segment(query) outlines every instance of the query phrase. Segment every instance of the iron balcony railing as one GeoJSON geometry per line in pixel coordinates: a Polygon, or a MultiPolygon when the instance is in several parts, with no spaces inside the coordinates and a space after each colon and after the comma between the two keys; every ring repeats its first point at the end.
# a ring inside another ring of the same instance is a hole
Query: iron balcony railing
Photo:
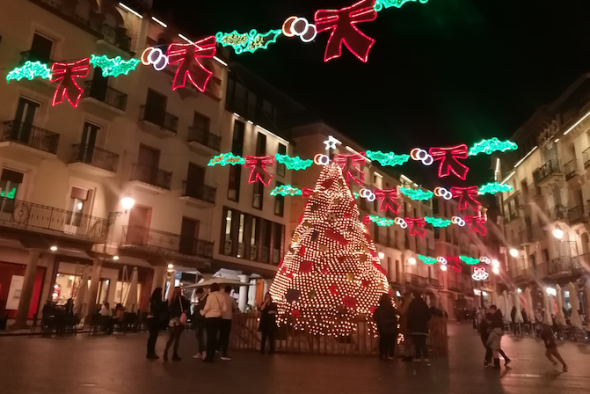
{"type": "Polygon", "coordinates": [[[549,160],[544,164],[533,172],[533,178],[535,183],[539,183],[548,177],[554,174],[558,174],[560,172],[559,163],[555,160],[549,160]]]}
{"type": "Polygon", "coordinates": [[[131,176],[131,181],[137,181],[152,185],[163,189],[170,190],[171,186],[172,172],[165,171],[161,169],[154,167],[138,164],[134,164],[131,176]]]}
{"type": "Polygon", "coordinates": [[[583,161],[584,163],[584,167],[586,168],[590,166],[590,148],[587,148],[582,154],[583,161]]]}
{"type": "Polygon", "coordinates": [[[537,223],[533,223],[530,228],[523,230],[520,234],[520,238],[521,242],[533,242],[541,240],[545,237],[545,232],[542,227],[542,226],[537,223]]]}
{"type": "Polygon", "coordinates": [[[549,275],[569,273],[573,272],[575,270],[580,269],[580,255],[573,258],[570,256],[561,256],[561,257],[550,260],[547,267],[547,271],[549,275]]]}
{"type": "Polygon", "coordinates": [[[122,246],[140,248],[150,251],[200,257],[211,258],[213,254],[213,242],[206,241],[189,237],[184,237],[178,234],[171,233],[139,226],[123,226],[122,239],[122,246]]]}
{"type": "Polygon", "coordinates": [[[96,84],[93,80],[85,82],[85,90],[82,97],[87,97],[95,99],[119,110],[124,111],[126,110],[127,101],[128,95],[118,90],[111,87],[106,87],[96,84]]]}
{"type": "Polygon", "coordinates": [[[183,188],[182,197],[188,197],[212,203],[215,203],[216,192],[216,188],[202,184],[198,184],[188,183],[187,181],[183,181],[183,188]]]}
{"type": "Polygon", "coordinates": [[[66,235],[70,235],[91,240],[103,241],[107,239],[109,224],[109,220],[101,218],[33,203],[14,199],[9,197],[0,197],[0,225],[5,227],[18,228],[33,231],[36,229],[51,231],[66,235]]]}
{"type": "Polygon", "coordinates": [[[141,106],[141,111],[140,118],[141,120],[150,122],[162,128],[172,132],[176,134],[178,129],[178,117],[168,113],[164,110],[162,108],[152,107],[148,105],[141,106]]]}
{"type": "Polygon", "coordinates": [[[108,25],[103,25],[100,32],[104,40],[117,47],[124,51],[129,52],[131,47],[131,38],[125,34],[123,29],[112,27],[108,25]]]}
{"type": "Polygon", "coordinates": [[[54,154],[56,154],[59,140],[59,134],[34,126],[31,124],[18,121],[9,121],[4,123],[4,127],[0,140],[4,142],[13,142],[28,146],[36,149],[54,154]]]}
{"type": "Polygon", "coordinates": [[[570,224],[574,224],[582,222],[587,222],[589,217],[585,216],[583,206],[577,206],[568,210],[568,217],[570,224]]]}
{"type": "Polygon", "coordinates": [[[576,172],[576,160],[574,159],[570,161],[563,165],[563,169],[566,179],[567,180],[568,180],[574,177],[576,172]]]}
{"type": "Polygon", "coordinates": [[[442,287],[441,286],[440,281],[438,279],[434,278],[429,278],[429,282],[431,286],[438,288],[442,287]]]}
{"type": "Polygon", "coordinates": [[[71,163],[84,163],[108,171],[115,173],[117,172],[119,155],[115,153],[96,147],[90,146],[87,144],[80,143],[72,145],[72,150],[71,163]]]}
{"type": "Polygon", "coordinates": [[[188,142],[196,142],[208,147],[220,153],[220,148],[221,138],[218,136],[202,129],[194,126],[189,128],[188,142]]]}
{"type": "Polygon", "coordinates": [[[20,58],[19,65],[22,66],[28,61],[34,62],[39,61],[39,62],[47,64],[48,67],[51,67],[51,64],[55,62],[47,56],[44,56],[36,53],[31,50],[27,50],[29,51],[24,51],[20,53],[20,58]]]}
{"type": "Polygon", "coordinates": [[[415,286],[425,287],[427,286],[429,282],[427,277],[423,277],[418,275],[413,274],[409,274],[406,279],[406,282],[411,284],[415,286]]]}
{"type": "Polygon", "coordinates": [[[557,205],[550,209],[549,214],[550,217],[552,221],[559,220],[563,220],[567,218],[567,213],[568,215],[567,209],[565,206],[561,205],[557,205]]]}

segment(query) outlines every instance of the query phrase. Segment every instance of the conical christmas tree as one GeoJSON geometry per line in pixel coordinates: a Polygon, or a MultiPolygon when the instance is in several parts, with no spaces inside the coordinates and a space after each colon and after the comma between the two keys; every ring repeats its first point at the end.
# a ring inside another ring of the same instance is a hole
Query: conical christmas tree
{"type": "Polygon", "coordinates": [[[356,327],[354,320],[359,314],[368,314],[377,306],[381,294],[389,292],[389,287],[385,272],[380,264],[376,250],[368,231],[359,220],[359,211],[354,198],[342,175],[340,167],[331,163],[323,169],[293,237],[290,249],[280,266],[270,290],[271,294],[279,309],[279,323],[293,322],[295,328],[318,334],[341,336],[349,335],[356,327]]]}

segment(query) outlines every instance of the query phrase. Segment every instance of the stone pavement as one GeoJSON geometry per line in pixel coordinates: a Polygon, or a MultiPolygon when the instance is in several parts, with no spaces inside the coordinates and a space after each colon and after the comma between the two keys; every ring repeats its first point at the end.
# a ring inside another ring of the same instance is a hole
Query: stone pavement
{"type": "MultiPolygon", "coordinates": [[[[106,337],[81,335],[64,338],[0,337],[0,394],[124,394],[203,393],[310,394],[323,393],[356,394],[406,393],[501,394],[576,394],[590,392],[590,346],[568,343],[560,344],[560,351],[570,366],[570,372],[560,373],[544,357],[544,348],[542,342],[529,338],[514,338],[506,336],[503,341],[503,348],[513,360],[512,367],[499,372],[482,368],[483,349],[475,331],[469,326],[449,323],[449,359],[434,359],[431,368],[418,363],[384,362],[371,358],[317,357],[288,355],[262,356],[258,354],[234,352],[232,361],[207,364],[191,359],[197,345],[192,332],[185,332],[181,341],[181,355],[185,358],[179,363],[157,361],[151,362],[144,358],[146,334],[131,334],[106,337]]],[[[164,345],[165,337],[161,336],[158,343],[159,353],[164,345]]]]}

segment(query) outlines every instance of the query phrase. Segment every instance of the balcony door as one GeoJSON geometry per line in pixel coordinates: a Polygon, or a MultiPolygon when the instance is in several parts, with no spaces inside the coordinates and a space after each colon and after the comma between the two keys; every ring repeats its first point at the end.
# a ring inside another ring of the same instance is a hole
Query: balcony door
{"type": "Polygon", "coordinates": [[[183,217],[181,228],[181,234],[179,246],[179,253],[192,256],[196,255],[197,249],[197,242],[199,234],[199,221],[183,217]]]}
{"type": "Polygon", "coordinates": [[[140,145],[138,157],[138,164],[137,168],[139,180],[143,182],[151,183],[152,184],[156,182],[157,178],[157,173],[159,166],[160,155],[160,151],[156,149],[149,147],[145,145],[140,145]]]}
{"type": "Polygon", "coordinates": [[[97,66],[94,70],[93,78],[91,83],[90,96],[95,99],[104,102],[106,99],[108,84],[108,77],[104,77],[102,73],[102,69],[97,66]]]}
{"type": "Polygon", "coordinates": [[[97,139],[100,129],[100,127],[87,122],[85,122],[80,143],[79,155],[78,159],[82,162],[87,163],[92,163],[96,144],[97,144],[97,139]]]}
{"type": "Polygon", "coordinates": [[[194,164],[189,162],[187,176],[186,191],[187,195],[193,197],[198,198],[202,197],[203,193],[203,187],[205,180],[205,168],[194,164]]]}
{"type": "Polygon", "coordinates": [[[166,109],[167,105],[167,97],[153,90],[148,89],[144,119],[150,122],[160,126],[164,126],[165,122],[166,109]]]}
{"type": "Polygon", "coordinates": [[[152,209],[148,207],[136,205],[129,211],[129,217],[127,237],[127,243],[136,246],[148,246],[149,240],[149,232],[151,220],[152,209]]]}
{"type": "Polygon", "coordinates": [[[28,60],[33,61],[39,61],[42,63],[49,63],[51,55],[53,45],[53,41],[37,33],[35,33],[31,44],[30,55],[28,60]]]}
{"type": "Polygon", "coordinates": [[[24,144],[29,144],[31,134],[35,118],[36,113],[39,107],[39,104],[23,98],[20,98],[18,103],[11,135],[10,137],[12,141],[20,142],[24,144]]]}

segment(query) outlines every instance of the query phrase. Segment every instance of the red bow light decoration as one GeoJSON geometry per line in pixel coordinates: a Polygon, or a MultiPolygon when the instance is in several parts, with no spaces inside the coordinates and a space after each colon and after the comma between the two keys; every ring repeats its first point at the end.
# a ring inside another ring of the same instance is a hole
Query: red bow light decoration
{"type": "Polygon", "coordinates": [[[302,188],[302,197],[305,198],[310,198],[314,191],[314,189],[308,188],[302,188]]]}
{"type": "Polygon", "coordinates": [[[259,157],[253,156],[246,156],[244,168],[251,168],[249,179],[248,183],[252,184],[260,180],[260,182],[268,187],[273,177],[273,176],[266,171],[267,166],[274,167],[275,160],[275,156],[263,156],[259,157]],[[268,180],[264,181],[266,177],[268,180]]]}
{"type": "Polygon", "coordinates": [[[355,25],[359,23],[372,21],[376,19],[377,13],[374,8],[375,4],[375,0],[361,0],[353,5],[339,10],[331,9],[318,10],[314,16],[316,28],[318,33],[323,31],[332,30],[331,35],[328,41],[325,52],[324,61],[327,62],[332,59],[340,57],[343,43],[358,59],[366,63],[368,59],[368,53],[375,41],[360,31],[355,25]]]}
{"type": "Polygon", "coordinates": [[[354,180],[357,183],[362,186],[364,181],[365,173],[360,167],[366,163],[366,158],[364,152],[360,154],[338,154],[334,157],[333,162],[340,166],[342,170],[343,175],[345,178],[348,185],[350,179],[354,180]]]}
{"type": "Polygon", "coordinates": [[[397,201],[399,197],[398,194],[398,188],[394,189],[375,189],[374,194],[377,199],[381,200],[380,202],[379,211],[385,211],[389,210],[395,214],[398,214],[400,209],[400,205],[397,201]]]}
{"type": "Polygon", "coordinates": [[[461,273],[461,261],[459,256],[447,256],[445,259],[447,260],[447,264],[451,266],[451,268],[457,272],[461,273]]]}
{"type": "Polygon", "coordinates": [[[454,198],[459,198],[458,209],[460,210],[464,210],[470,207],[476,212],[480,212],[479,211],[481,204],[475,197],[478,195],[478,186],[472,186],[468,187],[451,187],[450,191],[454,198]]]}
{"type": "Polygon", "coordinates": [[[425,230],[426,222],[424,218],[414,218],[406,217],[405,220],[408,226],[409,235],[412,236],[417,235],[421,237],[422,238],[424,238],[425,234],[425,230]]]}
{"type": "Polygon", "coordinates": [[[463,218],[466,224],[470,224],[469,230],[470,234],[478,233],[483,236],[486,236],[487,229],[484,225],[487,220],[485,216],[475,215],[477,216],[464,216],[463,218]]]}
{"type": "Polygon", "coordinates": [[[73,107],[77,108],[80,99],[84,91],[79,85],[75,78],[83,78],[87,76],[89,72],[89,58],[70,63],[54,63],[51,67],[51,82],[60,82],[53,96],[52,107],[62,103],[65,97],[73,107]]]}
{"type": "Polygon", "coordinates": [[[435,161],[439,160],[441,161],[438,173],[439,178],[449,176],[451,172],[463,180],[465,180],[469,168],[456,159],[468,159],[468,148],[466,144],[457,145],[457,146],[444,148],[438,147],[431,147],[429,152],[435,161]]]}
{"type": "Polygon", "coordinates": [[[192,44],[183,44],[175,43],[170,45],[168,49],[168,58],[170,64],[180,63],[176,71],[172,86],[173,91],[185,86],[187,77],[194,86],[203,93],[212,74],[212,72],[203,67],[198,58],[212,58],[216,52],[216,39],[213,35],[192,44]]]}

